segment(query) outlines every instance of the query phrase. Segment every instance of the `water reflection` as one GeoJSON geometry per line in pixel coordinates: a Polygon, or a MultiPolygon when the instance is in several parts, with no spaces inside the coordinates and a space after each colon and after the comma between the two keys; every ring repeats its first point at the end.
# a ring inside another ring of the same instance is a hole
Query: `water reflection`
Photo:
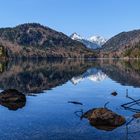
{"type": "Polygon", "coordinates": [[[38,93],[43,91],[44,90],[50,90],[50,89],[63,84],[67,82],[67,81],[71,79],[75,76],[81,75],[89,68],[93,66],[93,63],[86,63],[82,61],[54,61],[56,62],[48,61],[20,61],[16,62],[10,62],[5,65],[6,68],[5,69],[0,75],[0,88],[3,89],[16,89],[22,92],[27,93],[38,93]]]}
{"type": "Polygon", "coordinates": [[[135,60],[125,61],[121,60],[123,61],[112,61],[107,63],[103,62],[101,66],[102,71],[107,75],[113,80],[123,85],[131,86],[136,87],[140,87],[140,62],[139,60],[135,60]]]}
{"type": "Polygon", "coordinates": [[[2,136],[3,132],[9,132],[11,127],[11,132],[8,138],[13,138],[17,137],[17,131],[19,139],[26,134],[30,137],[34,136],[38,133],[45,139],[47,136],[49,140],[53,136],[57,139],[64,139],[62,138],[70,139],[75,138],[79,139],[83,136],[83,139],[111,139],[113,137],[124,139],[126,133],[130,139],[131,135],[138,137],[139,135],[140,126],[137,119],[135,119],[128,125],[128,121],[132,119],[134,114],[140,111],[130,112],[134,109],[139,109],[139,94],[139,89],[119,85],[121,84],[136,87],[140,87],[140,61],[123,61],[109,60],[87,61],[76,60],[42,61],[37,61],[20,61],[4,62],[0,63],[0,90],[15,89],[27,95],[34,95],[34,93],[40,93],[44,91],[46,93],[36,97],[26,96],[27,102],[5,102],[0,102],[1,105],[9,109],[18,110],[15,112],[11,111],[7,111],[7,109],[0,108],[1,117],[0,121],[3,131],[0,131],[0,135],[2,136]],[[107,107],[114,112],[126,118],[126,124],[119,127],[114,127],[107,125],[96,125],[85,119],[78,121],[82,114],[90,109],[102,107],[106,102],[110,102],[107,107]],[[127,87],[131,94],[125,98],[125,91],[127,87]],[[127,104],[122,109],[121,104],[127,104]],[[52,90],[51,89],[58,86],[61,86],[52,90]],[[106,138],[100,138],[101,135],[106,138]],[[132,98],[136,101],[137,102],[133,102],[132,98]],[[18,117],[20,121],[16,121],[18,117]],[[104,132],[108,130],[112,132],[104,132]],[[18,108],[24,108],[25,108],[21,110],[18,108]],[[19,132],[19,125],[21,130],[19,132]],[[92,86],[94,84],[97,86],[92,86]]]}
{"type": "Polygon", "coordinates": [[[41,61],[37,60],[35,61],[19,61],[3,63],[0,63],[0,88],[5,90],[6,89],[16,89],[26,94],[31,93],[39,93],[43,91],[44,90],[49,90],[55,87],[63,84],[70,80],[75,85],[82,81],[86,79],[88,79],[94,82],[98,82],[104,80],[108,77],[117,82],[123,85],[127,85],[136,87],[140,87],[140,62],[138,61],[121,61],[111,60],[89,61],[81,61],[79,60],[75,61],[71,60],[55,61],[41,61]]]}
{"type": "Polygon", "coordinates": [[[100,82],[106,79],[107,77],[107,75],[106,74],[102,72],[102,70],[95,68],[91,68],[86,71],[86,72],[81,75],[77,77],[73,77],[71,80],[71,82],[75,85],[87,79],[89,79],[91,81],[96,82],[100,82]]]}

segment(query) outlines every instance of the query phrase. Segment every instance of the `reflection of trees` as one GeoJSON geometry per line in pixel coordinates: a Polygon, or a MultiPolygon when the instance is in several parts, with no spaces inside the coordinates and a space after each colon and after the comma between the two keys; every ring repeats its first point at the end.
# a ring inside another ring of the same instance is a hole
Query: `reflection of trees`
{"type": "Polygon", "coordinates": [[[106,60],[101,63],[100,62],[100,67],[105,74],[112,79],[117,82],[123,85],[127,85],[136,87],[140,87],[140,61],[133,60],[127,61],[122,61],[124,60],[119,61],[113,60],[115,61],[107,60],[106,60]]]}
{"type": "Polygon", "coordinates": [[[76,76],[80,75],[86,71],[89,68],[95,65],[95,64],[90,62],[86,63],[83,61],[42,61],[36,60],[38,61],[24,61],[14,62],[10,62],[7,64],[4,72],[0,74],[0,87],[4,89],[16,89],[22,92],[31,93],[37,92],[41,92],[44,90],[48,90],[54,87],[61,85],[65,83],[69,80],[74,76],[76,76]]]}
{"type": "Polygon", "coordinates": [[[5,64],[5,63],[0,62],[0,73],[4,72],[5,64]]]}
{"type": "Polygon", "coordinates": [[[3,66],[1,62],[0,65],[0,72],[3,72],[3,66]]]}
{"type": "Polygon", "coordinates": [[[16,89],[22,92],[28,92],[26,93],[37,92],[41,92],[44,90],[48,90],[52,88],[63,84],[74,77],[82,75],[85,72],[90,68],[94,67],[98,69],[103,71],[107,76],[121,84],[125,85],[129,85],[139,87],[140,85],[140,62],[138,61],[133,62],[129,61],[104,60],[94,61],[66,60],[52,61],[54,60],[48,61],[38,60],[26,61],[28,60],[24,61],[15,61],[6,63],[0,63],[0,88],[5,89],[10,89],[8,88],[16,89]]]}
{"type": "Polygon", "coordinates": [[[0,45],[0,56],[4,55],[3,54],[3,49],[0,45]]]}

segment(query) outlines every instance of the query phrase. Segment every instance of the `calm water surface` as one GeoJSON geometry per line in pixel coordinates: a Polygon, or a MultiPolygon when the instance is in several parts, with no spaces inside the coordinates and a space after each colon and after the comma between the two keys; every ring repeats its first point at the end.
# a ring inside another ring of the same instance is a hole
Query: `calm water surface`
{"type": "Polygon", "coordinates": [[[127,125],[128,122],[132,119],[132,115],[139,111],[140,106],[136,104],[127,109],[120,106],[123,104],[132,101],[131,97],[136,100],[140,99],[140,61],[115,61],[111,60],[89,61],[79,61],[81,60],[71,61],[63,61],[24,61],[0,63],[0,90],[2,91],[6,89],[16,89],[22,92],[26,95],[26,103],[15,110],[11,107],[4,105],[0,105],[0,139],[3,140],[88,140],[92,139],[99,140],[139,140],[140,134],[140,120],[138,119],[133,121],[127,125]],[[127,121],[127,123],[111,131],[107,131],[96,128],[90,125],[88,119],[80,119],[81,113],[93,108],[102,107],[108,102],[107,107],[113,111],[125,117],[127,121]],[[79,105],[68,103],[70,101],[80,102],[84,105],[79,105]],[[111,93],[115,91],[119,94],[116,96],[112,96],[111,93]],[[126,90],[128,90],[128,96],[126,96],[126,90]]]}

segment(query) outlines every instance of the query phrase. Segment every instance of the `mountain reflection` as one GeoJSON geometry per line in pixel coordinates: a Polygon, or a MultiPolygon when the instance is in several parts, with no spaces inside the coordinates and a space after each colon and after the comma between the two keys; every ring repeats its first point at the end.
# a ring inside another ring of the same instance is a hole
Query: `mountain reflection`
{"type": "Polygon", "coordinates": [[[115,61],[105,62],[105,61],[100,64],[102,70],[108,77],[117,82],[123,85],[136,87],[140,87],[140,61],[138,60],[134,60],[126,61],[120,60],[122,61],[115,61]]]}
{"type": "Polygon", "coordinates": [[[123,85],[127,85],[136,87],[140,87],[140,61],[116,61],[110,60],[90,61],[74,60],[44,61],[35,60],[33,61],[23,61],[5,62],[7,63],[1,62],[0,65],[0,87],[2,90],[9,89],[16,89],[26,94],[31,93],[39,93],[43,91],[44,90],[49,90],[55,87],[63,84],[70,80],[71,80],[73,84],[77,84],[85,79],[88,79],[92,81],[101,81],[107,78],[108,77],[117,82],[123,85]]]}
{"type": "Polygon", "coordinates": [[[24,93],[38,93],[43,91],[44,90],[50,90],[50,89],[63,84],[67,82],[67,81],[71,79],[75,76],[81,75],[89,68],[93,66],[93,63],[86,63],[83,61],[20,61],[16,62],[9,62],[6,64],[4,63],[2,67],[2,70],[0,74],[0,88],[5,90],[6,89],[16,89],[24,93]]]}
{"type": "Polygon", "coordinates": [[[76,77],[73,77],[71,80],[71,82],[75,85],[81,82],[82,81],[86,80],[84,79],[89,79],[91,81],[95,82],[99,82],[104,80],[108,77],[107,76],[106,74],[102,72],[102,70],[95,68],[92,68],[88,69],[85,73],[80,76],[76,77]]]}

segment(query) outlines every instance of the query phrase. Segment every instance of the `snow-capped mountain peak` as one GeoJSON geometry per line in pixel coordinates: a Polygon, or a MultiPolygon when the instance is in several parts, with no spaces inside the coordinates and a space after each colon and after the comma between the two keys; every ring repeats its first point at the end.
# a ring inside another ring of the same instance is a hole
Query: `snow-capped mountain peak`
{"type": "Polygon", "coordinates": [[[106,43],[107,40],[103,37],[101,36],[96,35],[98,36],[95,35],[93,36],[91,36],[88,40],[94,43],[96,43],[101,46],[105,43],[106,43]]]}
{"type": "Polygon", "coordinates": [[[87,39],[83,37],[76,33],[74,33],[69,37],[72,39],[80,42],[84,44],[87,48],[94,49],[101,48],[101,47],[107,40],[104,38],[100,36],[93,36],[87,39]]]}
{"type": "Polygon", "coordinates": [[[82,40],[83,38],[75,32],[75,34],[74,32],[71,36],[70,35],[71,39],[76,40],[82,40]]]}

